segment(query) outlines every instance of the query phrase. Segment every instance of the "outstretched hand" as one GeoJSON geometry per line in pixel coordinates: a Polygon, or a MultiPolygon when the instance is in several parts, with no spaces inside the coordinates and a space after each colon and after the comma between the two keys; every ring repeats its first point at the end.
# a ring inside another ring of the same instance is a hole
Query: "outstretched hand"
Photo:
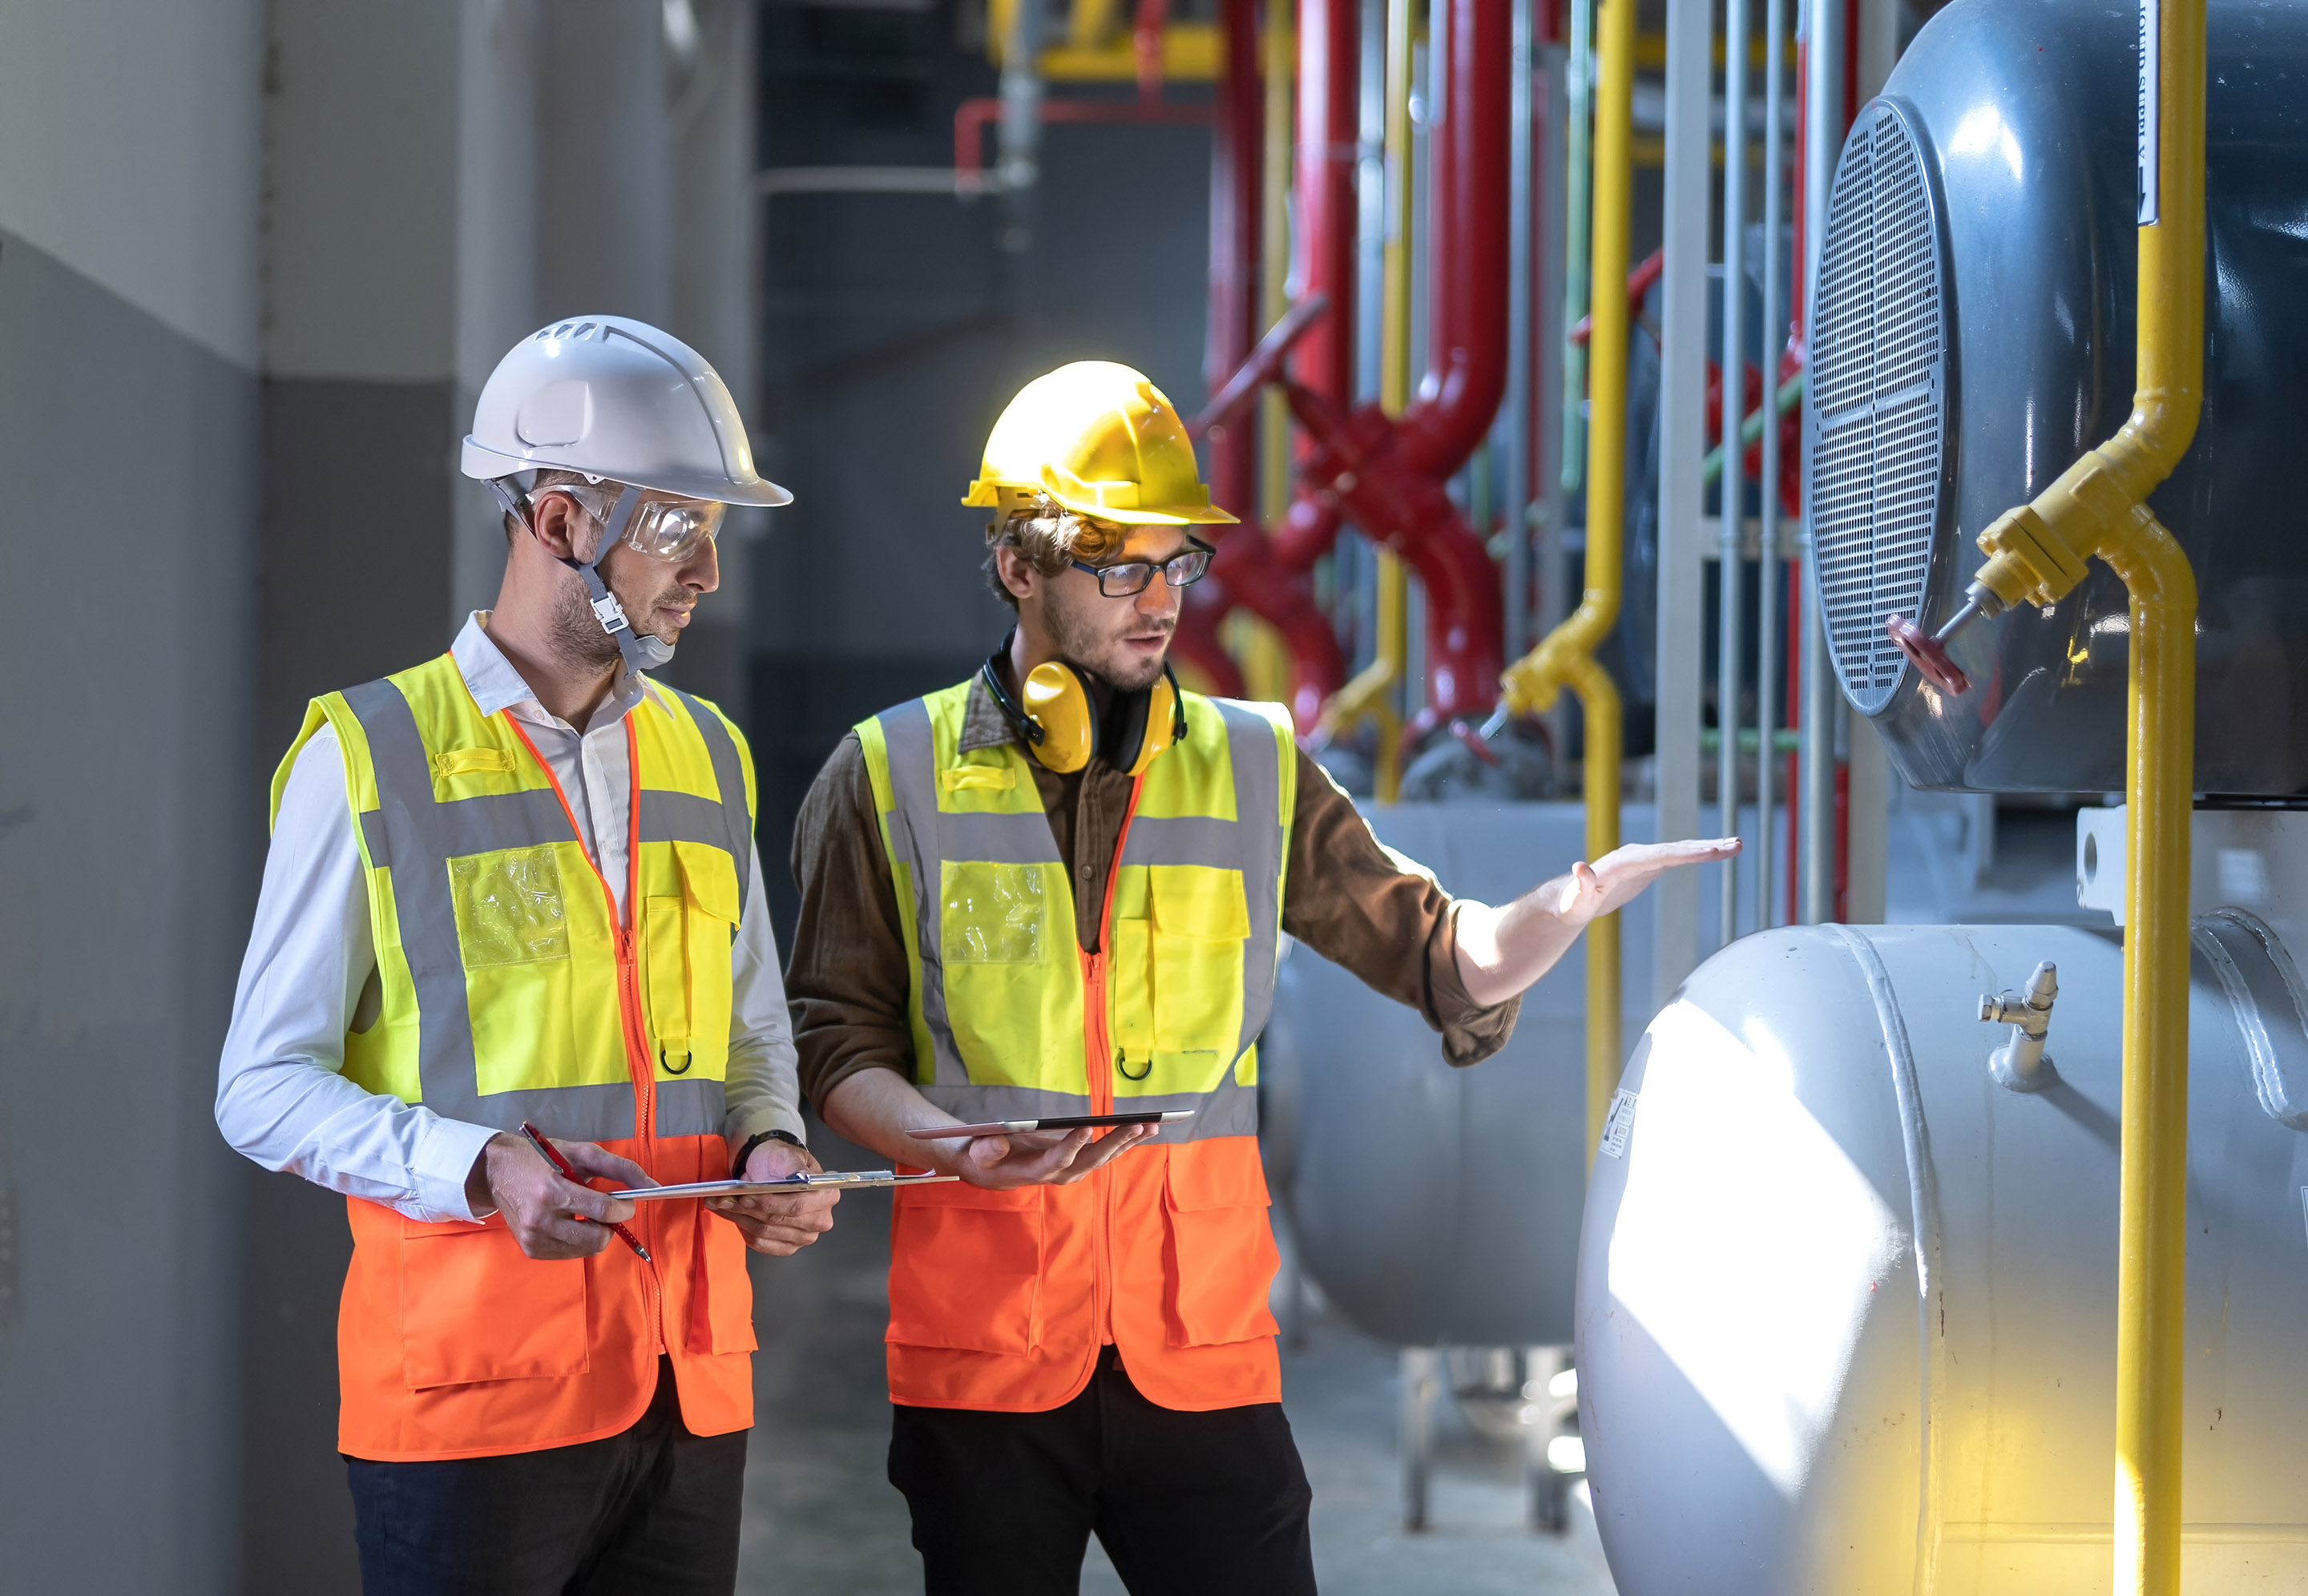
{"type": "Polygon", "coordinates": [[[1553,966],[1592,920],[1622,908],[1666,871],[1684,866],[1733,858],[1742,850],[1741,840],[1733,837],[1623,845],[1591,863],[1581,860],[1566,874],[1550,880],[1502,908],[1467,900],[1460,903],[1456,923],[1456,966],[1468,993],[1478,1005],[1498,1005],[1523,991],[1553,966]]]}
{"type": "Polygon", "coordinates": [[[1735,858],[1744,845],[1738,837],[1623,845],[1592,862],[1579,861],[1563,880],[1554,911],[1564,920],[1578,926],[1623,907],[1660,875],[1674,868],[1735,858]]]}

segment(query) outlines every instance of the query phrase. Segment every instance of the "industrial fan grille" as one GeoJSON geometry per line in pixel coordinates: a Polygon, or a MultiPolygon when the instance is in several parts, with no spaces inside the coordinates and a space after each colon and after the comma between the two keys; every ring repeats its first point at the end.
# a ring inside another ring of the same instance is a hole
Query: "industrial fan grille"
{"type": "Polygon", "coordinates": [[[1908,666],[1884,631],[1890,614],[1920,619],[1938,545],[1948,428],[1947,334],[1938,213],[1917,133],[1895,104],[1878,99],[1862,113],[1845,147],[1831,187],[1816,295],[1810,366],[1810,505],[1814,568],[1833,661],[1852,706],[1873,716],[1888,705],[1908,666]]]}

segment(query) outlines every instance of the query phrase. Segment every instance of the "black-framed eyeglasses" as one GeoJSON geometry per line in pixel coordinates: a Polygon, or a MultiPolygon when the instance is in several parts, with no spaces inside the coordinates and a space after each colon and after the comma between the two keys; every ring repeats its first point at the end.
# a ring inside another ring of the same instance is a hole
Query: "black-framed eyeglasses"
{"type": "Polygon", "coordinates": [[[1200,580],[1207,571],[1215,549],[1189,536],[1190,550],[1158,565],[1149,562],[1133,562],[1098,567],[1078,560],[1069,562],[1072,568],[1097,577],[1101,594],[1110,598],[1135,596],[1149,588],[1158,570],[1171,589],[1182,588],[1200,580]]]}

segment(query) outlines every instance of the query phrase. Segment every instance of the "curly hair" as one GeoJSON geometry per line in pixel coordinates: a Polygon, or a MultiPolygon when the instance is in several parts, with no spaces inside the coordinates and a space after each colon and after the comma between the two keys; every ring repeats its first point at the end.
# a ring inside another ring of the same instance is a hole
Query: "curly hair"
{"type": "Polygon", "coordinates": [[[1056,577],[1076,558],[1094,562],[1115,553],[1127,538],[1126,528],[1099,525],[1038,493],[1031,502],[986,526],[986,553],[983,568],[990,589],[1014,610],[1018,600],[1000,579],[995,551],[1005,546],[1012,548],[1045,577],[1056,577]]]}

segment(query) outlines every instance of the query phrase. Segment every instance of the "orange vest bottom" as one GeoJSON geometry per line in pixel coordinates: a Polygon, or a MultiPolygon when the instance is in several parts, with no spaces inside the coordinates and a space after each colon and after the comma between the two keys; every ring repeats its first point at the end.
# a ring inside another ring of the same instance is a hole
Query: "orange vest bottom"
{"type": "MultiPolygon", "coordinates": [[[[419,1223],[370,1201],[348,1199],[354,1248],[340,1311],[340,1450],[355,1458],[392,1462],[481,1456],[538,1450],[616,1435],[642,1417],[655,1388],[659,1351],[669,1353],[685,1426],[701,1437],[743,1429],[752,1423],[752,1300],[743,1236],[693,1199],[640,1205],[631,1226],[655,1260],[646,1265],[619,1240],[586,1260],[541,1261],[527,1258],[498,1214],[483,1223],[419,1223]]],[[[726,1176],[729,1154],[719,1136],[606,1143],[667,1184],[726,1176]]]]}
{"type": "Polygon", "coordinates": [[[997,1191],[956,1183],[900,1191],[894,1214],[886,1357],[891,1399],[903,1405],[1034,1412],[1061,1406],[1087,1386],[1101,1344],[1114,1343],[1137,1389],[1161,1407],[1194,1412],[1280,1400],[1280,1383],[1269,1291],[1279,1261],[1268,1218],[1269,1197],[1255,1137],[1233,1136],[1129,1151],[1077,1184],[997,1191]]]}

